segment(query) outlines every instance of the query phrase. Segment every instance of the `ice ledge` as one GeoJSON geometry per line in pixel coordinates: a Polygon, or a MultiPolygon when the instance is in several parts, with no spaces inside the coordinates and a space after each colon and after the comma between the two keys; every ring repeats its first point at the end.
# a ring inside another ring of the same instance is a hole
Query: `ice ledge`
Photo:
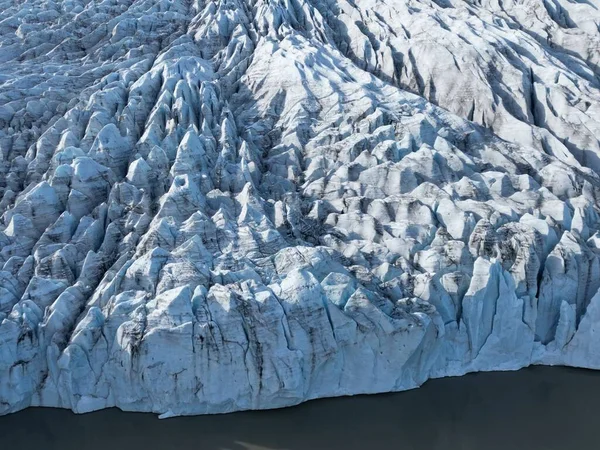
{"type": "MultiPolygon", "coordinates": [[[[359,292],[352,295],[342,309],[324,296],[323,285],[311,272],[293,269],[278,288],[255,291],[256,305],[246,305],[225,289],[215,290],[199,299],[186,287],[169,290],[147,304],[142,314],[139,297],[131,296],[120,301],[126,317],[120,323],[103,323],[97,309],[90,309],[57,362],[51,362],[56,343],[47,347],[49,370],[39,389],[26,385],[27,376],[16,363],[8,372],[12,378],[3,381],[2,396],[12,398],[12,405],[3,404],[2,414],[32,406],[64,407],[82,413],[115,406],[124,410],[155,412],[163,418],[181,415],[224,413],[240,410],[278,408],[317,398],[408,390],[417,387],[430,378],[457,376],[473,371],[516,370],[532,364],[561,365],[600,369],[600,358],[596,329],[600,319],[600,291],[593,297],[578,327],[574,323],[574,307],[563,301],[555,340],[545,345],[535,341],[533,331],[522,319],[523,301],[515,296],[508,278],[490,264],[485,286],[500,285],[494,300],[490,332],[481,340],[473,341],[474,331],[465,324],[475,319],[484,324],[485,311],[479,308],[465,316],[459,327],[455,322],[444,325],[436,310],[416,300],[385,313],[359,292]],[[135,332],[135,321],[141,313],[151,329],[135,332]],[[116,327],[115,341],[107,343],[107,327],[116,327]]],[[[245,283],[251,292],[253,283],[245,283]]]]}

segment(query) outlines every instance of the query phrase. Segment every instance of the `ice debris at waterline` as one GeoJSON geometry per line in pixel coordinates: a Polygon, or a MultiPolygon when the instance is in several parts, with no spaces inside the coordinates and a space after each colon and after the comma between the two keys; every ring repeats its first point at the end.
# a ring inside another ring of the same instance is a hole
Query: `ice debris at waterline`
{"type": "Polygon", "coordinates": [[[56,406],[83,412],[112,406],[167,415],[214,413],[291,405],[311,398],[409,389],[431,378],[482,370],[512,370],[531,364],[562,364],[600,369],[600,30],[600,6],[595,2],[520,0],[359,0],[107,0],[103,2],[0,0],[0,413],[35,405],[56,406]]]}

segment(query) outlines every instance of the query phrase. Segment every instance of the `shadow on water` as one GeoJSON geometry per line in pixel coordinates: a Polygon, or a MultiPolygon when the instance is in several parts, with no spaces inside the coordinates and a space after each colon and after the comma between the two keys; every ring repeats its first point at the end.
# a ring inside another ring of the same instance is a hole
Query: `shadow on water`
{"type": "Polygon", "coordinates": [[[47,450],[196,449],[219,450],[311,450],[325,449],[478,450],[574,450],[599,448],[597,426],[600,397],[600,372],[558,367],[533,367],[516,372],[471,374],[460,378],[432,380],[419,389],[401,393],[319,400],[286,409],[207,416],[183,417],[160,420],[153,414],[127,413],[113,409],[81,415],[58,409],[33,408],[0,418],[0,447],[12,450],[42,449],[47,450]]]}

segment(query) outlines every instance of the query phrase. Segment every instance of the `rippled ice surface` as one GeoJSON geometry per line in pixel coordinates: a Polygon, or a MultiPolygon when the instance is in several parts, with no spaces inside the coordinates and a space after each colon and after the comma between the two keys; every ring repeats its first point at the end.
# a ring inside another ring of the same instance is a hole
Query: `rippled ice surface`
{"type": "Polygon", "coordinates": [[[135,449],[280,450],[354,449],[501,450],[585,450],[598,448],[597,421],[597,406],[600,400],[600,373],[570,368],[533,367],[516,372],[471,374],[463,377],[428,381],[421,389],[401,393],[319,400],[286,409],[209,416],[181,417],[160,421],[153,414],[126,413],[113,409],[78,416],[66,410],[34,408],[0,418],[0,436],[6,449],[67,449],[105,450],[135,449]]]}

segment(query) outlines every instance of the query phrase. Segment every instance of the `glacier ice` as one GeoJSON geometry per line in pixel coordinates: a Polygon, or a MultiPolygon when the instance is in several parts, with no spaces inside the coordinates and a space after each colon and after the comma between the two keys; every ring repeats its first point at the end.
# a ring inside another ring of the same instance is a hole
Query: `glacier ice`
{"type": "Polygon", "coordinates": [[[593,1],[483,0],[107,0],[99,2],[40,0],[0,1],[0,287],[0,414],[35,405],[54,406],[85,412],[113,406],[169,416],[281,407],[320,397],[403,390],[419,386],[429,378],[460,375],[470,371],[513,370],[532,364],[561,364],[600,369],[600,5],[593,1]]]}

